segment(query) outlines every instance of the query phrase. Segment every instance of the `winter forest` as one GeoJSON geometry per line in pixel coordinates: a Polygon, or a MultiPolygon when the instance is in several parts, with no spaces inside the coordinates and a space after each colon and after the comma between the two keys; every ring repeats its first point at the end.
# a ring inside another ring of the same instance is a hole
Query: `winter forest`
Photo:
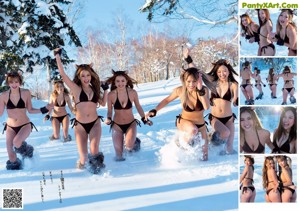
{"type": "MultiPolygon", "coordinates": [[[[280,58],[246,57],[258,49],[240,37],[239,0],[118,0],[110,1],[88,0],[0,0],[0,96],[11,88],[5,83],[6,75],[13,71],[21,72],[23,79],[22,88],[30,90],[33,107],[39,108],[50,102],[50,97],[56,81],[62,79],[54,49],[61,48],[60,58],[65,72],[72,81],[78,64],[92,64],[101,82],[107,80],[116,71],[124,71],[138,83],[134,87],[144,114],[152,110],[178,87],[182,85],[180,78],[184,70],[190,67],[184,56],[184,50],[189,49],[195,67],[203,73],[210,72],[218,60],[226,61],[238,75],[233,75],[233,80],[241,83],[240,71],[243,63],[248,62],[261,70],[261,78],[265,84],[270,66],[275,68],[275,74],[281,74],[285,66],[289,66],[293,73],[297,73],[297,58],[282,57],[286,49],[279,48],[280,58]]],[[[98,175],[77,167],[79,156],[74,124],[68,127],[71,141],[66,142],[60,129],[58,138],[53,140],[53,122],[47,120],[45,114],[27,112],[30,120],[36,126],[37,132],[33,129],[26,141],[34,147],[33,159],[23,159],[24,169],[10,172],[6,167],[8,157],[5,124],[9,117],[7,104],[0,116],[0,130],[4,130],[0,137],[0,208],[4,208],[5,190],[12,188],[23,189],[23,210],[145,210],[240,210],[267,209],[277,210],[287,209],[294,210],[298,203],[280,204],[265,203],[265,191],[262,186],[262,178],[265,154],[272,153],[269,147],[264,153],[256,156],[255,170],[252,176],[257,193],[255,203],[240,203],[240,176],[245,168],[244,157],[240,151],[240,110],[247,102],[238,84],[237,101],[227,100],[233,121],[230,128],[233,141],[231,153],[226,153],[225,144],[214,144],[210,142],[207,147],[208,160],[202,159],[203,147],[206,142],[198,130],[192,145],[185,143],[181,140],[182,134],[178,132],[177,121],[183,109],[179,97],[160,110],[151,119],[153,125],[143,124],[137,104],[131,105],[134,118],[140,121],[136,134],[141,141],[140,152],[124,152],[124,160],[117,162],[113,139],[112,126],[102,122],[99,149],[104,155],[105,166],[98,175]]],[[[255,101],[256,111],[265,129],[271,132],[269,137],[273,138],[276,127],[280,122],[280,116],[284,82],[282,78],[278,82],[278,99],[273,99],[268,86],[263,87],[264,96],[255,101]]],[[[210,141],[213,137],[214,131],[210,117],[213,104],[210,100],[205,110],[202,104],[204,125],[210,141]]],[[[297,186],[299,171],[297,155],[292,155],[293,184],[297,186]]],[[[96,114],[107,119],[108,105],[96,107],[96,114]]],[[[76,114],[72,109],[65,106],[70,119],[75,118],[76,114]]],[[[297,99],[297,76],[294,77],[295,95],[297,99]]],[[[257,88],[253,87],[254,98],[260,94],[257,88]]],[[[68,89],[74,106],[73,90],[68,89]]],[[[196,95],[195,111],[199,100],[196,95]]],[[[225,101],[225,91],[220,98],[225,101]]],[[[271,16],[277,17],[279,10],[271,16]]],[[[254,85],[254,78],[250,78],[250,82],[254,85]]],[[[231,84],[227,80],[229,93],[231,84]]],[[[131,99],[127,91],[127,101],[131,99]]],[[[288,102],[289,107],[295,105],[288,102]]],[[[89,102],[89,95],[85,93],[89,102]]]]}
{"type": "MultiPolygon", "coordinates": [[[[39,99],[47,99],[47,89],[52,86],[39,86],[39,84],[47,84],[57,76],[57,70],[52,51],[56,47],[66,48],[63,54],[63,62],[70,70],[74,69],[74,63],[86,63],[93,62],[94,68],[101,78],[107,78],[111,73],[111,69],[118,70],[128,70],[139,83],[156,81],[178,76],[182,65],[182,49],[187,43],[193,46],[192,51],[196,65],[202,70],[207,71],[211,68],[211,63],[220,58],[225,58],[237,65],[238,56],[237,47],[237,34],[234,30],[221,34],[217,37],[200,36],[192,40],[188,35],[192,29],[188,26],[180,31],[176,31],[176,26],[168,26],[159,31],[155,26],[150,28],[141,35],[131,36],[128,31],[135,30],[121,14],[113,19],[114,28],[108,25],[102,29],[93,28],[83,32],[80,27],[76,28],[74,26],[84,8],[84,2],[78,1],[10,1],[2,0],[1,5],[0,17],[2,21],[0,26],[1,34],[1,73],[0,84],[4,79],[4,75],[7,71],[21,69],[32,74],[24,74],[30,78],[35,77],[43,80],[29,85],[34,95],[39,99]]],[[[213,27],[226,28],[226,24],[237,26],[237,1],[227,1],[222,5],[216,5],[210,9],[216,12],[218,6],[229,7],[226,13],[227,17],[223,14],[228,20],[220,16],[212,23],[206,23],[204,11],[193,11],[193,7],[197,7],[203,3],[192,0],[188,5],[184,5],[185,11],[177,18],[199,25],[205,24],[208,28],[213,27]]],[[[146,5],[141,5],[140,9],[145,12],[149,11],[149,15],[164,8],[154,4],[150,10],[151,2],[147,1],[146,5]]],[[[177,13],[171,4],[164,10],[172,10],[177,13]]],[[[172,1],[166,1],[165,7],[172,1]]],[[[157,14],[157,18],[167,18],[161,17],[157,14]]],[[[25,87],[27,83],[25,79],[25,87]]]]}

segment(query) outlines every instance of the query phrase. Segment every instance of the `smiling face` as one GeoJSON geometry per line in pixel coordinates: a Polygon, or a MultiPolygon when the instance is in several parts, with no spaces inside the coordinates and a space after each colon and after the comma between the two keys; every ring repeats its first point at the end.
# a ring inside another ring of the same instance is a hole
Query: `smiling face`
{"type": "Polygon", "coordinates": [[[293,126],[295,122],[295,117],[292,111],[288,110],[288,112],[287,110],[283,116],[282,121],[282,126],[284,129],[285,130],[288,132],[290,131],[293,126]]]}
{"type": "Polygon", "coordinates": [[[64,87],[62,83],[58,82],[56,83],[55,84],[55,89],[58,94],[60,94],[64,92],[64,87]]]}
{"type": "Polygon", "coordinates": [[[247,159],[246,157],[244,161],[245,165],[251,166],[252,164],[253,166],[253,164],[250,158],[248,156],[247,159]]]}
{"type": "Polygon", "coordinates": [[[248,18],[247,17],[243,17],[241,20],[243,26],[247,27],[248,26],[250,22],[248,18]]]}
{"type": "Polygon", "coordinates": [[[79,75],[79,78],[81,82],[82,86],[89,86],[91,79],[91,75],[89,71],[87,70],[82,70],[79,75]]]}
{"type": "Polygon", "coordinates": [[[197,80],[192,76],[194,75],[189,75],[186,80],[185,83],[186,86],[188,91],[191,91],[196,90],[197,82],[197,80]]]}
{"type": "Polygon", "coordinates": [[[119,77],[118,75],[115,79],[115,85],[118,89],[122,89],[126,88],[127,84],[127,81],[125,77],[121,75],[119,77]]]}
{"type": "Polygon", "coordinates": [[[227,81],[228,80],[229,72],[228,68],[226,66],[222,65],[218,68],[217,73],[217,75],[219,79],[219,80],[223,81],[227,81]]]}
{"type": "Polygon", "coordinates": [[[241,115],[240,118],[240,125],[243,130],[248,131],[252,130],[254,127],[254,121],[250,113],[246,111],[240,114],[241,115]]]}
{"type": "Polygon", "coordinates": [[[279,165],[282,167],[285,167],[287,164],[286,160],[283,158],[278,158],[277,160],[279,165]]]}
{"type": "Polygon", "coordinates": [[[20,81],[18,77],[12,77],[8,78],[8,84],[10,88],[10,89],[15,90],[19,88],[20,86],[20,81]]]}
{"type": "Polygon", "coordinates": [[[259,10],[259,17],[262,22],[264,22],[266,18],[266,14],[264,10],[259,10]]]}
{"type": "Polygon", "coordinates": [[[267,163],[266,164],[267,168],[270,169],[275,169],[275,165],[274,160],[268,159],[267,163]]]}
{"type": "Polygon", "coordinates": [[[287,26],[290,20],[289,15],[286,11],[285,11],[281,13],[279,17],[279,23],[283,26],[287,26]]]}

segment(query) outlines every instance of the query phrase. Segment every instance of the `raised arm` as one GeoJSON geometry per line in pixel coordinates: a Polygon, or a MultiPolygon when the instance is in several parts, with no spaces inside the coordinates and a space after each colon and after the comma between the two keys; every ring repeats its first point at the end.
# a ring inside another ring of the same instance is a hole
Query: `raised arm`
{"type": "Polygon", "coordinates": [[[191,68],[191,67],[195,67],[195,66],[191,57],[189,54],[190,54],[190,52],[189,48],[184,48],[183,50],[183,54],[184,60],[188,63],[188,67],[191,68]]]}
{"type": "Polygon", "coordinates": [[[61,54],[61,50],[62,49],[58,48],[54,50],[54,55],[56,59],[57,64],[59,72],[63,80],[66,84],[71,90],[76,90],[80,89],[67,75],[64,70],[60,55],[61,54]]]}

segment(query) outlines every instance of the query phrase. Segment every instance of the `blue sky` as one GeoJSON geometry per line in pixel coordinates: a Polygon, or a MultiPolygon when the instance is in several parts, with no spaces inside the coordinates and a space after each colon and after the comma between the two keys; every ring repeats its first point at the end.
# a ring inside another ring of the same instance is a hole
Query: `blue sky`
{"type": "Polygon", "coordinates": [[[145,0],[113,0],[109,1],[97,0],[85,0],[85,4],[82,12],[83,12],[77,24],[82,27],[82,31],[80,32],[76,29],[79,33],[85,35],[89,28],[106,30],[108,26],[108,28],[115,26],[114,18],[116,17],[116,14],[122,14],[122,17],[126,17],[127,22],[128,26],[129,33],[131,37],[136,36],[140,36],[147,33],[148,29],[151,27],[159,30],[160,31],[164,31],[164,28],[169,27],[173,28],[172,35],[178,36],[183,34],[188,37],[194,41],[201,37],[206,37],[204,38],[221,36],[225,33],[232,33],[234,30],[234,24],[231,24],[231,26],[218,27],[214,28],[210,25],[203,26],[199,27],[195,21],[187,20],[174,20],[168,19],[168,22],[158,23],[150,23],[147,19],[147,13],[142,13],[138,10],[145,4],[145,0]]]}

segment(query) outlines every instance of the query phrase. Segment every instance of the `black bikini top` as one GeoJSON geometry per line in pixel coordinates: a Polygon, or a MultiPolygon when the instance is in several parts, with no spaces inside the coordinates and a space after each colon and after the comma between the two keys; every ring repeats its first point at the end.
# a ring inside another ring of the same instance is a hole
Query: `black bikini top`
{"type": "Polygon", "coordinates": [[[66,102],[64,98],[64,100],[60,106],[58,102],[57,100],[57,98],[54,106],[59,107],[65,107],[66,106],[66,102]]]}
{"type": "Polygon", "coordinates": [[[211,101],[212,103],[213,99],[218,98],[229,101],[231,101],[232,95],[231,96],[230,86],[229,86],[227,91],[223,96],[222,98],[218,93],[218,91],[216,94],[212,92],[211,95],[210,101],[211,101]]]}
{"type": "Polygon", "coordinates": [[[123,108],[118,98],[118,91],[117,94],[117,98],[114,104],[114,109],[118,110],[122,110],[124,109],[126,110],[132,108],[132,102],[130,101],[128,91],[126,87],[127,97],[128,95],[128,100],[126,106],[123,108]]]}
{"type": "Polygon", "coordinates": [[[98,100],[94,92],[93,95],[93,96],[91,100],[89,100],[87,95],[83,90],[82,88],[79,98],[79,102],[76,103],[76,105],[82,102],[93,102],[97,104],[98,100]]]}
{"type": "Polygon", "coordinates": [[[257,129],[256,132],[257,136],[259,143],[259,144],[256,150],[252,150],[250,146],[248,144],[245,138],[244,139],[245,141],[243,146],[242,147],[243,151],[246,153],[264,153],[265,149],[265,147],[261,144],[258,134],[257,129]]]}
{"type": "Polygon", "coordinates": [[[191,109],[187,104],[183,106],[185,111],[189,112],[198,111],[202,111],[204,109],[203,105],[199,99],[197,94],[197,99],[196,104],[194,108],[195,109],[191,109]]]}
{"type": "Polygon", "coordinates": [[[21,95],[21,91],[19,87],[20,98],[16,106],[14,105],[10,99],[11,89],[9,92],[9,97],[6,107],[8,109],[24,108],[26,108],[25,103],[22,98],[21,95]]]}
{"type": "Polygon", "coordinates": [[[281,147],[278,147],[277,142],[278,138],[277,140],[273,142],[273,144],[275,148],[272,150],[280,153],[290,153],[290,148],[289,139],[286,141],[284,143],[281,147]]]}

